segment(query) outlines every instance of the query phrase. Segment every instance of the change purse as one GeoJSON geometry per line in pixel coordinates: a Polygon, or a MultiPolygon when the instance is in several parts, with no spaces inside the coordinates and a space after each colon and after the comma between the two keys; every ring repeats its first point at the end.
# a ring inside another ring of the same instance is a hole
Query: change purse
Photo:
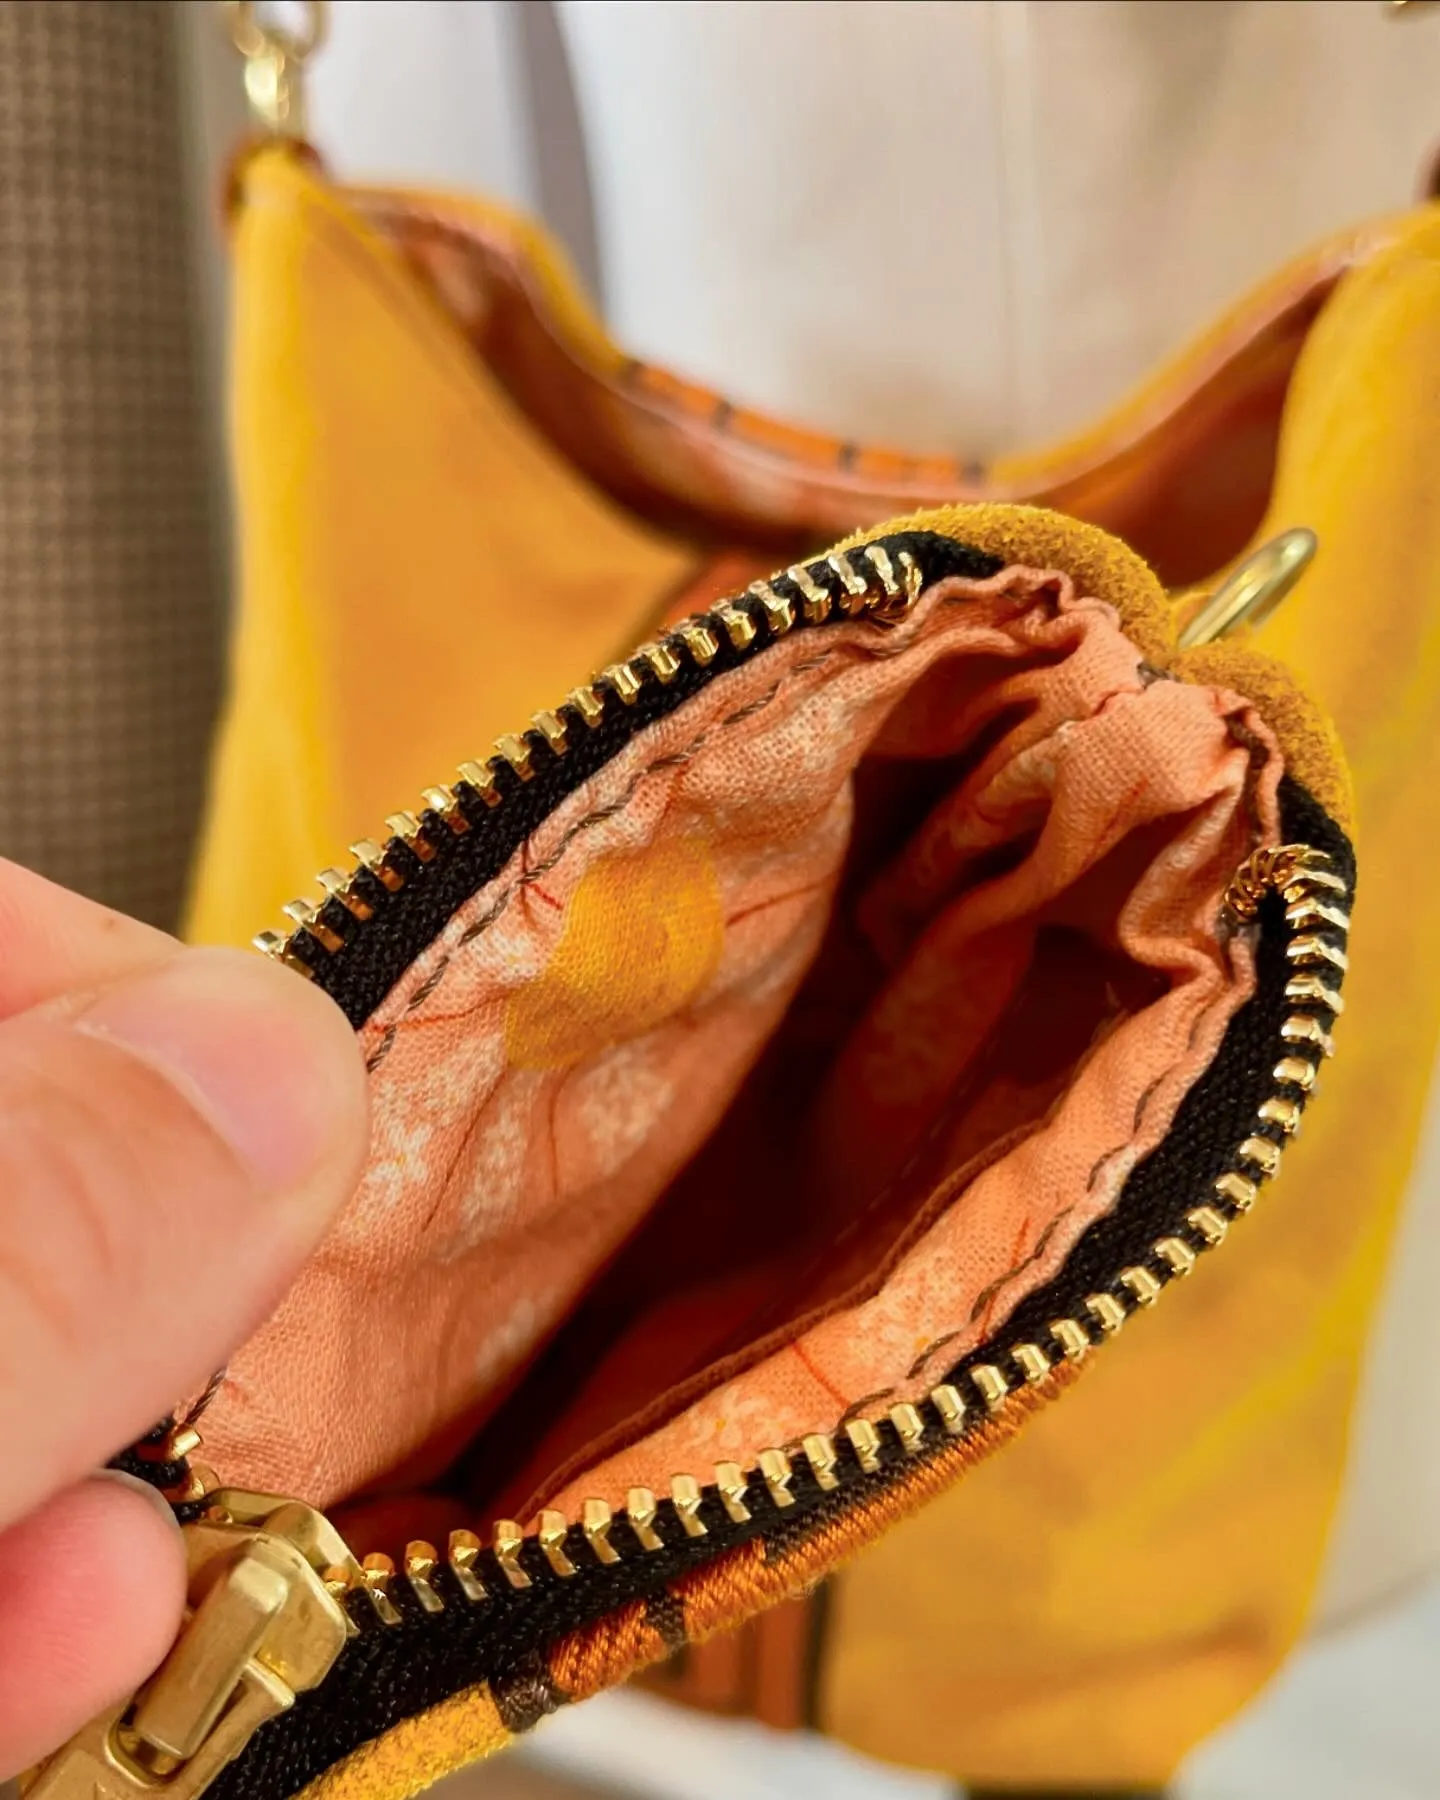
{"type": "MultiPolygon", "coordinates": [[[[827,1730],[872,1753],[997,1786],[1160,1785],[1186,1751],[1252,1697],[1308,1623],[1347,1451],[1350,1405],[1425,1107],[1440,1017],[1440,970],[1426,949],[1440,920],[1440,890],[1416,878],[1415,848],[1436,830],[1439,415],[1428,401],[1440,355],[1440,215],[1429,208],[1343,234],[1268,283],[1084,437],[976,475],[973,487],[1086,513],[1143,547],[1181,619],[1257,548],[1310,525],[1322,546],[1296,591],[1247,640],[1285,663],[1337,724],[1354,777],[1366,875],[1342,1060],[1243,1256],[1223,1259],[1005,1455],[850,1564],[818,1594],[675,1656],[657,1676],[668,1695],[827,1730]]],[[[607,341],[537,228],[487,201],[446,194],[346,189],[294,153],[267,149],[242,164],[231,228],[235,280],[233,394],[243,588],[233,673],[192,917],[196,936],[239,943],[406,796],[663,628],[855,528],[965,490],[961,466],[808,436],[634,362],[607,341]]],[[[1389,1533],[1384,1567],[1346,1605],[1404,1578],[1405,1542],[1389,1533]]],[[[1424,1406],[1422,1354],[1399,1357],[1409,1407],[1424,1406]]],[[[1186,661],[1237,680],[1233,641],[1186,661]]]]}
{"type": "MultiPolygon", "coordinates": [[[[944,1495],[937,1580],[963,1594],[975,1551],[957,1478],[1088,1367],[1112,1335],[1222,1242],[1291,1149],[1340,1005],[1352,869],[1346,780],[1321,715],[1275,665],[1231,644],[1178,649],[1173,607],[1139,560],[1101,532],[1014,505],[938,507],[825,554],[806,550],[859,520],[954,492],[1033,494],[1119,527],[1175,586],[1207,591],[1244,543],[1318,514],[1327,554],[1389,586],[1394,556],[1419,554],[1415,532],[1377,534],[1301,469],[1286,397],[1303,345],[1310,413],[1358,418],[1306,344],[1338,276],[1426,236],[1423,219],[1341,239],[1286,273],[1111,419],[1059,450],[974,473],[945,461],[829,445],[626,360],[600,334],[543,238],[483,202],[382,192],[341,194],[291,149],[263,150],[241,165],[237,238],[236,414],[247,596],[196,914],[202,936],[233,936],[369,817],[548,695],[572,690],[286,908],[292,930],[265,940],[346,1006],[373,1062],[377,1134],[362,1191],[276,1318],[234,1361],[207,1412],[180,1418],[119,1460],[162,1487],[190,1523],[193,1613],[147,1690],[97,1722],[26,1783],[34,1791],[404,1794],[484,1753],[552,1709],[664,1659],[683,1675],[708,1635],[800,1594],[923,1502],[944,1495]],[[1210,695],[1202,733],[1150,709],[1210,695]],[[1264,520],[1279,413],[1293,443],[1264,520]]],[[[1224,1395],[1203,1296],[1233,1289],[1227,1265],[1098,1364],[1150,1380],[1160,1408],[1111,1441],[1122,1473],[1135,1437],[1224,1395]]],[[[1301,1177],[1260,1220],[1242,1270],[1292,1235],[1326,1176],[1301,1177]]],[[[1056,1504],[1083,1519],[1095,1478],[1061,1479],[1056,1504]]],[[[1082,1414],[1095,1380],[1016,1449],[1082,1414]]],[[[1375,969],[1411,940],[1408,926],[1374,942],[1375,969]]],[[[1171,1558],[1173,1594],[1208,1578],[1171,1558]]]]}
{"type": "Polygon", "coordinates": [[[371,1076],[374,1138],[360,1191],[276,1314],[237,1355],[199,1425],[212,1471],[195,1465],[196,1424],[167,1424],[121,1461],[166,1489],[188,1522],[192,1612],[171,1655],[142,1693],[95,1723],[28,1780],[26,1796],[403,1797],[568,1704],[802,1590],[989,1455],[1227,1241],[1278,1168],[1333,1046],[1354,878],[1344,775],[1327,725],[1280,668],[1244,648],[1178,651],[1169,602],[1141,560],[1100,530],[1027,507],[961,506],[913,515],[788,566],[652,637],[396,816],[265,949],[332,996],[356,1027],[371,1076]]]}

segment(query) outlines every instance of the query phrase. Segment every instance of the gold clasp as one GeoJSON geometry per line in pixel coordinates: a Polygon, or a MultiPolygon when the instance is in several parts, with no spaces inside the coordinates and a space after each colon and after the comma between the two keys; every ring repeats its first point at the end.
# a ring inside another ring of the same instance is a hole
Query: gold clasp
{"type": "Polygon", "coordinates": [[[24,1800],[135,1800],[137,1794],[189,1800],[203,1793],[261,1725],[288,1709],[298,1694],[319,1685],[338,1657],[352,1626],[327,1583],[360,1583],[360,1569],[340,1535],[315,1509],[276,1497],[223,1489],[211,1496],[205,1518],[184,1528],[189,1572],[186,1622],[167,1659],[135,1697],[97,1718],[20,1783],[24,1800]]]}
{"type": "Polygon", "coordinates": [[[264,130],[273,136],[296,138],[305,136],[306,122],[302,74],[305,61],[322,45],[329,25],[325,0],[307,0],[296,8],[302,21],[294,29],[274,18],[264,16],[257,0],[222,0],[233,42],[245,60],[244,82],[251,109],[264,130]]]}
{"type": "Polygon", "coordinates": [[[1185,650],[1205,645],[1231,634],[1242,626],[1257,627],[1269,617],[1298,581],[1318,550],[1317,534],[1304,526],[1281,532],[1244,559],[1201,606],[1179,633],[1178,648],[1185,650]]]}

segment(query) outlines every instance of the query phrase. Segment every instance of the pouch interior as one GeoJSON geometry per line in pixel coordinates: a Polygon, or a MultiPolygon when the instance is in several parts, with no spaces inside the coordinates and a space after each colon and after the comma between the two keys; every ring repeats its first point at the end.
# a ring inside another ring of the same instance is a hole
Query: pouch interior
{"type": "Polygon", "coordinates": [[[359,1192],[275,1316],[233,1361],[206,1425],[208,1451],[229,1482],[329,1503],[360,1495],[375,1531],[408,1533],[595,1496],[623,1506],[626,1490],[738,1462],[926,1388],[1043,1284],[1165,1130],[1254,984],[1247,948],[1220,926],[1225,883],[1255,843],[1274,840],[1280,756],[1247,701],[1147,669],[1112,609],[1047,572],[1012,567],[987,581],[941,581],[896,628],[860,621],[791,636],[715,680],[634,740],[543,820],[504,871],[465,902],[362,1028],[375,1105],[371,1157],[359,1192]]]}

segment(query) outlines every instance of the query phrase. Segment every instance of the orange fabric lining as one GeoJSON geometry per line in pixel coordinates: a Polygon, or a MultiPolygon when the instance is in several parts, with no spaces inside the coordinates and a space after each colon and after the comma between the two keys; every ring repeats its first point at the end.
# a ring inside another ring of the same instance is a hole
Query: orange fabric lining
{"type": "Polygon", "coordinates": [[[1091,520],[1127,540],[1172,587],[1204,579],[1240,552],[1266,511],[1281,413],[1296,359],[1337,278],[1393,238],[1399,221],[1386,220],[1337,234],[1281,269],[1085,434],[989,465],[880,446],[855,445],[739,407],[670,371],[636,362],[608,341],[543,232],[495,203],[457,195],[349,189],[350,202],[406,256],[539,432],[603,490],[643,518],[708,539],[718,525],[787,556],[887,514],[957,501],[1023,500],[1091,520]]]}
{"type": "MultiPolygon", "coordinates": [[[[359,1193],[275,1315],[237,1357],[208,1421],[207,1443],[231,1480],[328,1504],[408,1460],[407,1483],[434,1478],[686,1166],[731,1208],[721,1225],[753,1266],[717,1304],[714,1336],[726,1345],[749,1318],[769,1323],[723,1380],[707,1378],[707,1333],[689,1345],[698,1368],[644,1370],[652,1414],[601,1428],[608,1461],[594,1469],[584,1393],[531,1460],[618,1504],[625,1490],[826,1427],[866,1396],[920,1391],[936,1377],[928,1355],[958,1354],[1057,1266],[1163,1130],[1251,985],[1244,951],[1214,938],[1222,886],[1255,837],[1272,835],[1279,756],[1247,703],[1222,691],[1152,678],[1106,604],[1074,596],[1065,577],[1015,568],[987,583],[944,582],[892,631],[865,622],[796,635],[709,686],[634,743],[558,809],[496,880],[464,906],[363,1029],[375,1097],[371,1159],[359,1193]],[[1081,1052],[1031,1078],[1011,1059],[984,1061],[1017,1001],[1057,994],[1062,970],[1082,986],[1088,961],[1141,971],[1143,993],[1083,1004],[1081,1052]],[[727,1126],[696,1159],[770,1040],[793,1054],[815,1031],[790,1149],[727,1126]],[[873,799],[856,814],[855,766],[868,749],[871,770],[950,772],[914,829],[872,864],[873,799]],[[772,1260],[769,1226],[790,1205],[815,1225],[798,1261],[772,1260]],[[869,986],[842,979],[790,1009],[809,968],[825,976],[859,954],[870,960],[869,986]],[[1018,1141],[959,1187],[952,1171],[1008,1133],[1018,1141]],[[859,1265],[814,1259],[830,1237],[864,1244],[859,1265]],[[663,1398],[686,1373],[704,1390],[686,1405],[663,1398]],[[774,1343],[819,1303],[801,1342],[774,1343]],[[1065,945],[1047,966],[1036,946],[1065,945]]],[[[681,1314],[697,1311],[704,1242],[686,1270],[660,1271],[661,1295],[681,1314]]]]}

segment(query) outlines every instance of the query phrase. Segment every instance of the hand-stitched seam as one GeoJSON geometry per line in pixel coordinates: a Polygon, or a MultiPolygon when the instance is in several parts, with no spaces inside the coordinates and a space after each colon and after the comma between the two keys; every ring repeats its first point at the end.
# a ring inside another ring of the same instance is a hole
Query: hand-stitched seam
{"type": "Polygon", "coordinates": [[[896,1390],[891,1386],[862,1396],[853,1402],[840,1417],[836,1427],[837,1431],[847,1423],[862,1416],[868,1407],[888,1399],[896,1390]]]}
{"type": "MultiPolygon", "coordinates": [[[[907,1382],[916,1380],[939,1351],[965,1334],[982,1310],[1010,1282],[1041,1257],[1061,1224],[1075,1210],[1072,1204],[1048,1221],[1032,1249],[1012,1268],[992,1281],[972,1306],[967,1325],[948,1329],[933,1338],[914,1360],[902,1379],[907,1382]]],[[[1227,997],[1222,991],[1194,1020],[1184,1051],[1148,1086],[1136,1102],[1132,1134],[1122,1143],[1105,1152],[1092,1167],[1086,1191],[1091,1192],[1101,1169],[1120,1155],[1133,1148],[1151,1099],[1184,1063],[1203,1024],[1227,997]]],[[[846,1423],[863,1415],[867,1408],[890,1400],[897,1391],[896,1383],[852,1401],[836,1422],[832,1431],[839,1432],[846,1423]]],[[[851,1234],[902,1181],[925,1146],[921,1145],[898,1174],[891,1178],[835,1242],[851,1234]]],[[[799,1355],[803,1334],[773,1351],[772,1358],[791,1353],[799,1355]]],[[[808,1358],[800,1356],[808,1372],[815,1374],[808,1358]]]]}
{"type": "Polygon", "coordinates": [[[1073,1203],[1053,1216],[1046,1224],[1031,1249],[1010,1268],[985,1286],[976,1297],[970,1308],[966,1324],[976,1324],[1009,1283],[1042,1258],[1059,1227],[1074,1210],[1073,1203]]]}
{"type": "MultiPolygon", "coordinates": [[[[1132,1133],[1125,1141],[1102,1154],[1091,1169],[1086,1188],[1087,1193],[1092,1192],[1101,1170],[1118,1157],[1133,1149],[1139,1137],[1139,1127],[1153,1095],[1174,1076],[1183,1065],[1190,1047],[1186,1048],[1148,1087],[1137,1102],[1132,1133]]],[[[1034,1250],[1017,1266],[991,1284],[987,1293],[991,1297],[1038,1257],[1061,1222],[1074,1209],[1070,1206],[1050,1222],[1034,1250]]],[[[954,1330],[937,1339],[915,1362],[906,1379],[916,1379],[937,1349],[960,1335],[960,1330],[954,1330]]],[[[1202,1009],[1199,1019],[1208,1018],[1227,997],[1223,991],[1209,1006],[1202,1009]]],[[[972,1310],[970,1323],[974,1324],[975,1314],[972,1310]]]]}
{"type": "MultiPolygon", "coordinates": [[[[1237,713],[1227,712],[1221,716],[1228,735],[1235,744],[1247,753],[1247,768],[1242,790],[1242,803],[1251,831],[1252,841],[1258,844],[1263,839],[1264,829],[1257,802],[1257,792],[1261,769],[1270,761],[1271,747],[1249,730],[1237,713]]],[[[1245,703],[1246,712],[1253,709],[1248,699],[1245,703]]]]}
{"type": "Polygon", "coordinates": [[[457,952],[470,944],[497,921],[517,891],[534,884],[554,870],[584,833],[615,817],[628,806],[648,776],[682,767],[693,760],[705,745],[720,732],[739,726],[771,705],[789,682],[818,668],[845,648],[839,644],[795,664],[765,692],[706,728],[681,749],[664,754],[635,772],[616,798],[596,807],[568,827],[551,853],[516,878],[480,917],[470,923],[404,1004],[402,1015],[385,1026],[380,1041],[365,1063],[372,1074],[388,1056],[404,1018],[432,996],[451,967],[457,952]]]}
{"type": "MultiPolygon", "coordinates": [[[[819,1266],[833,1259],[836,1251],[855,1237],[883,1205],[905,1184],[932,1147],[944,1125],[944,1115],[938,1115],[926,1129],[900,1167],[796,1277],[796,1286],[803,1286],[819,1266]]],[[[1192,1023],[1183,1052],[1169,1068],[1156,1078],[1138,1099],[1129,1140],[1103,1153],[1091,1168],[1086,1188],[1087,1194],[1092,1192],[1104,1166],[1132,1146],[1139,1133],[1146,1108],[1157,1090],[1173,1074],[1193,1048],[1197,1035],[1217,1001],[1208,1008],[1203,1008],[1192,1023]]],[[[1090,723],[1113,700],[1142,693],[1144,688],[1112,690],[1084,720],[1062,722],[1061,730],[1066,723],[1090,723]]],[[[1046,1128],[1065,1099],[1062,1093],[1035,1126],[1036,1131],[1046,1128]]],[[[1224,941],[1217,937],[1216,948],[1224,952],[1224,941]]],[[[1233,981],[1233,966],[1226,971],[1233,981]]],[[[1144,790],[1143,780],[1136,791],[1144,790]]],[[[1011,1277],[1000,1277],[1001,1284],[1011,1277]]]]}
{"type": "MultiPolygon", "coordinates": [[[[769,690],[703,732],[684,749],[659,758],[636,773],[624,791],[604,807],[598,808],[570,827],[549,859],[529,870],[499,896],[491,908],[462,933],[454,949],[443,954],[426,982],[407,1000],[403,1013],[409,1013],[434,993],[458,950],[471,942],[498,919],[519,887],[529,885],[555,868],[576,838],[584,831],[618,814],[627,806],[645,777],[656,771],[682,766],[698,752],[715,730],[737,726],[775,701],[783,687],[797,676],[820,667],[845,646],[837,645],[793,665],[769,690]]],[[[379,1044],[366,1060],[367,1072],[374,1073],[392,1049],[401,1019],[386,1025],[379,1044]]],[[[1058,601],[1057,583],[1049,582],[1020,597],[1028,601],[1058,601]]],[[[913,643],[891,649],[883,643],[868,646],[875,661],[906,653],[913,643]]],[[[968,594],[946,596],[941,603],[946,606],[960,604],[974,598],[968,594]]],[[[1003,570],[990,580],[996,584],[993,591],[1003,593],[1003,570]]]]}
{"type": "MultiPolygon", "coordinates": [[[[1125,1141],[1101,1154],[1091,1169],[1086,1191],[1091,1193],[1103,1167],[1135,1145],[1146,1110],[1155,1093],[1177,1072],[1190,1052],[1201,1025],[1225,999],[1223,992],[1196,1017],[1183,1052],[1143,1092],[1136,1104],[1132,1133],[1125,1141]]],[[[979,1309],[1043,1253],[1058,1227],[1075,1208],[1070,1205],[1048,1222],[1033,1250],[1014,1267],[991,1282],[973,1308],[968,1323],[973,1326],[979,1309]]],[[[923,1143],[900,1172],[891,1179],[841,1234],[836,1243],[847,1236],[887,1198],[908,1173],[924,1147],[923,1143]]],[[[906,1381],[917,1379],[936,1352],[962,1335],[968,1326],[951,1328],[932,1340],[906,1373],[906,1381]]],[[[863,1406],[888,1397],[896,1391],[894,1385],[852,1404],[837,1423],[837,1430],[863,1406]]]]}

